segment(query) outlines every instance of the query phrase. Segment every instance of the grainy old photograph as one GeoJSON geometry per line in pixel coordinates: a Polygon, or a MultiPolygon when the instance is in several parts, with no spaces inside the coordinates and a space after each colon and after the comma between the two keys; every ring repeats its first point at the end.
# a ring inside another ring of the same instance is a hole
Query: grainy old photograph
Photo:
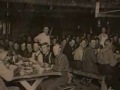
{"type": "Polygon", "coordinates": [[[0,0],[0,90],[120,90],[120,0],[0,0]]]}

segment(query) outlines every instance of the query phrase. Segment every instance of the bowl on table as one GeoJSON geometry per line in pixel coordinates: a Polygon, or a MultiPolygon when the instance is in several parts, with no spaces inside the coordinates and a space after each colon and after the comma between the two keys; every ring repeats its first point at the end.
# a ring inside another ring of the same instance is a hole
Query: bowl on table
{"type": "Polygon", "coordinates": [[[25,70],[25,74],[31,74],[33,72],[33,68],[31,67],[26,67],[25,70]]]}
{"type": "Polygon", "coordinates": [[[39,67],[38,70],[38,74],[42,74],[45,70],[45,68],[39,67]]]}

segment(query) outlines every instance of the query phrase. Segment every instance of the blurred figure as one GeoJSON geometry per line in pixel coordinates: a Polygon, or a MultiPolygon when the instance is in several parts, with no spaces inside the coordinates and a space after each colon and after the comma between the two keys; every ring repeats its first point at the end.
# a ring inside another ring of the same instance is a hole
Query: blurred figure
{"type": "Polygon", "coordinates": [[[113,67],[116,65],[117,61],[115,57],[114,58],[114,54],[112,48],[112,43],[110,39],[106,39],[108,40],[105,40],[105,47],[99,51],[97,56],[99,65],[99,70],[102,75],[110,75],[113,71],[113,67]]]}
{"type": "Polygon", "coordinates": [[[14,52],[15,56],[16,55],[20,54],[20,47],[19,43],[15,42],[13,46],[14,52]]]}
{"type": "Polygon", "coordinates": [[[25,57],[30,58],[32,57],[33,50],[32,45],[31,43],[27,43],[27,56],[25,57]]]}
{"type": "Polygon", "coordinates": [[[91,39],[90,43],[89,41],[89,46],[85,49],[83,57],[82,66],[83,71],[90,73],[93,73],[98,74],[97,60],[96,54],[95,53],[95,49],[96,43],[94,39],[91,39]]]}
{"type": "Polygon", "coordinates": [[[95,41],[96,41],[96,45],[95,48],[97,49],[101,47],[100,43],[99,38],[96,38],[95,41]]]}
{"type": "Polygon", "coordinates": [[[43,56],[40,50],[40,45],[39,47],[38,43],[34,43],[33,46],[34,53],[33,51],[32,55],[32,59],[31,57],[32,62],[36,63],[40,63],[38,64],[43,65],[43,56]]]}
{"type": "Polygon", "coordinates": [[[84,50],[85,49],[87,45],[87,41],[84,39],[83,38],[80,42],[79,47],[76,49],[75,50],[73,53],[74,58],[73,67],[74,69],[81,70],[82,66],[82,62],[83,58],[84,50]]]}
{"type": "Polygon", "coordinates": [[[27,50],[26,46],[27,48],[26,43],[22,43],[20,47],[21,48],[20,53],[21,56],[23,57],[27,57],[27,50]]]}
{"type": "Polygon", "coordinates": [[[62,47],[61,52],[63,52],[65,47],[67,43],[67,40],[65,39],[63,39],[61,43],[61,49],[62,47]]]}
{"type": "Polygon", "coordinates": [[[7,56],[8,52],[8,48],[5,46],[0,44],[0,90],[19,90],[19,88],[17,87],[6,87],[6,86],[3,80],[4,78],[4,80],[9,81],[11,81],[14,76],[14,71],[16,68],[16,67],[12,65],[8,67],[10,68],[9,69],[5,66],[4,61],[7,56]],[[3,79],[2,79],[2,78],[3,78],[3,79]]]}
{"type": "Polygon", "coordinates": [[[75,45],[75,40],[71,39],[66,45],[64,48],[63,52],[67,57],[69,62],[70,68],[72,65],[73,57],[72,52],[74,51],[75,45]]]}
{"type": "Polygon", "coordinates": [[[102,31],[102,32],[98,37],[100,41],[100,43],[104,48],[104,43],[107,38],[108,40],[108,35],[106,34],[106,30],[103,26],[102,31]]]}
{"type": "Polygon", "coordinates": [[[76,43],[75,44],[75,48],[78,48],[79,46],[80,41],[80,37],[77,36],[75,41],[76,43]]]}
{"type": "Polygon", "coordinates": [[[50,51],[52,52],[53,47],[57,42],[57,40],[58,42],[57,37],[54,37],[52,40],[50,47],[50,51]]]}

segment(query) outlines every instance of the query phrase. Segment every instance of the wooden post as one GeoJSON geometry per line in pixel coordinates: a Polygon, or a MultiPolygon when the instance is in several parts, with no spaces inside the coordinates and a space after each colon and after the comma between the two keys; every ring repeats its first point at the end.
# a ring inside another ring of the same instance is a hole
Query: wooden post
{"type": "Polygon", "coordinates": [[[96,19],[97,18],[99,13],[100,5],[100,1],[98,1],[100,0],[96,1],[95,14],[96,19]]]}

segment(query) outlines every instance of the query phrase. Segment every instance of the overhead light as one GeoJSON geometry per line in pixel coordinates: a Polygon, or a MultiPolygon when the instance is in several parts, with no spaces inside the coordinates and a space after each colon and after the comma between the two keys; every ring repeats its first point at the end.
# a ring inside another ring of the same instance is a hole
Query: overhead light
{"type": "Polygon", "coordinates": [[[101,25],[101,21],[99,19],[98,21],[98,27],[102,26],[101,25]]]}
{"type": "Polygon", "coordinates": [[[22,10],[18,10],[18,12],[22,12],[22,10]]]}
{"type": "Polygon", "coordinates": [[[50,10],[54,9],[52,8],[54,7],[50,6],[50,10]]]}
{"type": "Polygon", "coordinates": [[[80,25],[78,25],[78,29],[80,29],[80,25]]]}
{"type": "Polygon", "coordinates": [[[107,21],[107,25],[109,25],[109,21],[107,21]]]}

